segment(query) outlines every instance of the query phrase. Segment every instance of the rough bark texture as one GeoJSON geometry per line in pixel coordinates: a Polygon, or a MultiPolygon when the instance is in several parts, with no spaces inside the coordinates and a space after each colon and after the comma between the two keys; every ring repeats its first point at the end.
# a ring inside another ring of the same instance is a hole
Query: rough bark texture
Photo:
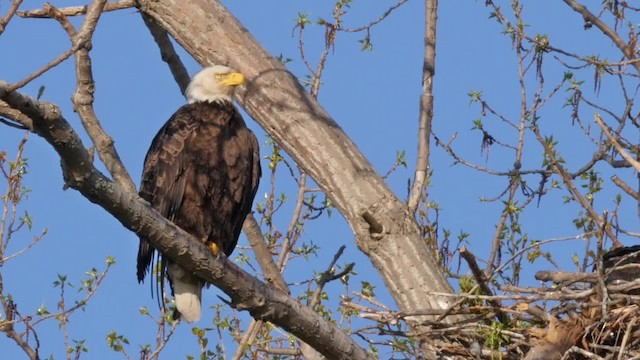
{"type": "Polygon", "coordinates": [[[159,1],[141,0],[139,4],[142,11],[161,25],[193,56],[203,65],[226,64],[242,72],[249,80],[248,85],[236,94],[240,104],[295,160],[321,187],[331,198],[348,221],[355,234],[359,248],[367,254],[384,279],[400,310],[406,313],[419,313],[423,310],[447,308],[449,300],[434,297],[431,292],[453,292],[427,246],[405,204],[396,197],[364,156],[336,123],[304,89],[292,75],[254,39],[250,33],[217,1],[192,0],[187,7],[182,0],[163,0],[159,1]]]}

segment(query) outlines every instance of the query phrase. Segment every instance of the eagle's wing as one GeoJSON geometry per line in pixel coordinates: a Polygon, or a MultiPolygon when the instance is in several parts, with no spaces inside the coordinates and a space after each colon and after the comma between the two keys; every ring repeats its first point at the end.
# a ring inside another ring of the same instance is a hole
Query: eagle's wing
{"type": "MultiPolygon", "coordinates": [[[[140,196],[146,200],[162,215],[172,221],[182,202],[186,177],[186,168],[189,164],[185,161],[186,147],[188,143],[188,139],[195,129],[196,125],[183,107],[176,112],[160,130],[153,140],[145,159],[140,190],[140,196]]],[[[155,250],[146,239],[140,239],[137,266],[137,273],[138,281],[142,282],[145,276],[155,259],[155,250]]],[[[164,265],[159,276],[163,280],[164,265]]]]}
{"type": "Polygon", "coordinates": [[[247,148],[248,152],[244,157],[239,158],[239,164],[233,167],[229,167],[229,177],[231,182],[235,182],[235,186],[231,186],[231,191],[238,191],[239,195],[237,199],[237,207],[238,214],[234,214],[231,218],[235,220],[234,231],[228,242],[223,244],[225,254],[230,255],[235,247],[242,228],[242,225],[246,217],[251,211],[253,201],[257,191],[261,174],[260,159],[258,141],[255,135],[248,128],[244,128],[238,136],[236,143],[247,148]]]}

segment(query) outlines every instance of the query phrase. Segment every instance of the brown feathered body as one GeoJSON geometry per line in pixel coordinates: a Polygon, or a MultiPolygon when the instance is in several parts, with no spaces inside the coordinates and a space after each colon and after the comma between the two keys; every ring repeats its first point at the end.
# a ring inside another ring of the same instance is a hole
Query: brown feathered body
{"type": "MultiPolygon", "coordinates": [[[[256,137],[246,126],[240,114],[233,104],[226,99],[212,102],[195,102],[183,106],[169,119],[154,138],[145,159],[140,192],[140,196],[149,202],[154,209],[198,240],[208,245],[214,242],[228,257],[235,248],[245,217],[250,211],[257,189],[260,176],[259,149],[256,137]]],[[[149,269],[159,262],[158,280],[161,287],[166,273],[175,296],[178,310],[188,322],[192,322],[200,318],[200,299],[203,282],[197,277],[158,253],[145,238],[141,238],[138,252],[137,271],[138,280],[142,282],[149,269]]]]}

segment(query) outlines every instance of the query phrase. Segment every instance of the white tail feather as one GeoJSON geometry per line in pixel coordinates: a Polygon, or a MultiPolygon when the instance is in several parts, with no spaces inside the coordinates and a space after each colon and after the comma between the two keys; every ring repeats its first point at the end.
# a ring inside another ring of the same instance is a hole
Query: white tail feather
{"type": "Polygon", "coordinates": [[[178,265],[170,263],[167,270],[172,282],[176,306],[179,313],[181,314],[181,318],[190,323],[192,323],[199,320],[201,315],[201,296],[203,285],[201,280],[178,265]]]}

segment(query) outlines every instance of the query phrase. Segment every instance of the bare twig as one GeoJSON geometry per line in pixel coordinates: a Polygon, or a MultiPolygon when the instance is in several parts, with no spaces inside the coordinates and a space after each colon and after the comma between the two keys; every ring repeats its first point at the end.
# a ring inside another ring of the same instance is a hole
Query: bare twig
{"type": "Polygon", "coordinates": [[[390,7],[380,16],[376,19],[365,25],[359,27],[351,28],[345,28],[341,27],[337,29],[340,31],[349,32],[359,32],[370,29],[381,22],[389,16],[392,12],[396,10],[407,2],[409,0],[399,0],[396,4],[390,7]]]}

